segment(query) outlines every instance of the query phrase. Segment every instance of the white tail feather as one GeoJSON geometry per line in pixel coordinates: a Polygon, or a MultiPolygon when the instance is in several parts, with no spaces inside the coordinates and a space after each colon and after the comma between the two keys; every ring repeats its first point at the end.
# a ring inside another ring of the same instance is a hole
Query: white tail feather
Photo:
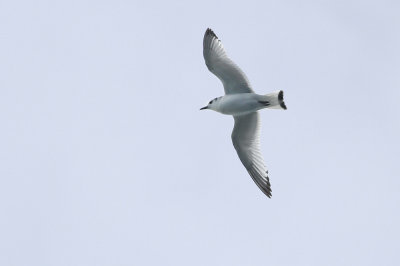
{"type": "Polygon", "coordinates": [[[267,105],[267,108],[276,109],[287,109],[283,98],[283,91],[281,90],[279,91],[273,92],[262,96],[259,102],[267,105]]]}

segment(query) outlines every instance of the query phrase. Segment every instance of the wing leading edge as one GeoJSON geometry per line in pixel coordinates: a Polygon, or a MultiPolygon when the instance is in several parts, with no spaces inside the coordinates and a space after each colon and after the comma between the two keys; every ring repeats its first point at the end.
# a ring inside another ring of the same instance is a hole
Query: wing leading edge
{"type": "Polygon", "coordinates": [[[244,73],[227,55],[221,42],[215,34],[211,29],[207,29],[204,36],[203,43],[203,55],[208,69],[220,79],[224,86],[225,94],[229,94],[246,93],[253,92],[250,83],[248,79],[244,73]]]}

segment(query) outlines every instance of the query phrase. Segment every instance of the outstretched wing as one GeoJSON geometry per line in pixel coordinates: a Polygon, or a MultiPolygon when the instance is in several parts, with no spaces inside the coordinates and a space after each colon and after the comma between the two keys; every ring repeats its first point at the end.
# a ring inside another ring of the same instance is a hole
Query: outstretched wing
{"type": "Polygon", "coordinates": [[[222,81],[226,95],[227,94],[248,93],[253,91],[249,82],[246,76],[242,70],[228,57],[225,51],[221,42],[215,34],[211,29],[207,29],[204,36],[203,43],[203,55],[207,66],[210,71],[214,74],[222,81]]]}
{"type": "Polygon", "coordinates": [[[232,135],[233,144],[241,161],[249,173],[253,180],[266,196],[271,197],[271,186],[269,181],[268,172],[264,164],[260,149],[259,141],[260,129],[260,124],[258,111],[246,115],[234,116],[235,123],[232,135]]]}

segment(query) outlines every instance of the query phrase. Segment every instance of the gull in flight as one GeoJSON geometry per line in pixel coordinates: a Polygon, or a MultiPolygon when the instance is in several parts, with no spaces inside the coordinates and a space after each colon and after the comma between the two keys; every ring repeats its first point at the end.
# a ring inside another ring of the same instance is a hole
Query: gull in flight
{"type": "Polygon", "coordinates": [[[258,111],[265,108],[282,109],[286,109],[282,90],[264,95],[257,95],[252,89],[248,79],[244,73],[227,55],[221,42],[216,35],[211,29],[207,29],[204,36],[203,45],[203,55],[208,69],[220,79],[224,87],[225,95],[211,100],[207,105],[199,110],[209,109],[224,114],[233,116],[235,122],[231,137],[234,146],[241,161],[254,181],[265,195],[271,198],[271,187],[267,171],[261,154],[259,141],[260,137],[260,120],[258,111]]]}

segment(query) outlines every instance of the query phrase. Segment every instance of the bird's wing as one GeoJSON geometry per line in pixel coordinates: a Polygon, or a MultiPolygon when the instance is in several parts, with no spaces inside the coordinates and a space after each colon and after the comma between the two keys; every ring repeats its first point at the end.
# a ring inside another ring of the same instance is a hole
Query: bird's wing
{"type": "Polygon", "coordinates": [[[249,82],[245,74],[227,55],[221,42],[215,34],[211,29],[207,29],[204,36],[203,43],[203,55],[207,66],[210,71],[214,74],[222,81],[226,95],[227,94],[248,93],[253,91],[249,82]]]}
{"type": "Polygon", "coordinates": [[[254,181],[266,196],[271,197],[271,186],[269,181],[268,172],[264,164],[260,149],[259,139],[260,131],[260,124],[258,111],[246,115],[234,116],[235,123],[232,135],[233,144],[241,161],[254,181]]]}

